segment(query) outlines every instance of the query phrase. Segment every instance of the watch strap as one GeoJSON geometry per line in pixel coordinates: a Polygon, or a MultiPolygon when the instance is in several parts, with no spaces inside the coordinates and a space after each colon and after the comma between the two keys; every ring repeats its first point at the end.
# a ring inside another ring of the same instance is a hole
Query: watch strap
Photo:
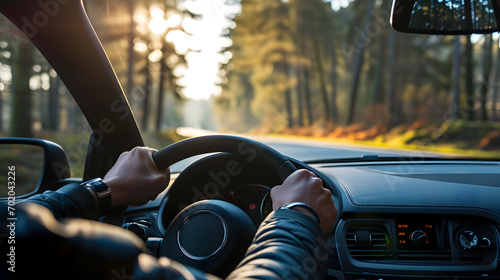
{"type": "Polygon", "coordinates": [[[93,191],[97,197],[99,208],[100,217],[108,213],[111,208],[112,204],[111,197],[111,193],[109,188],[104,182],[101,178],[97,178],[90,180],[80,184],[88,189],[94,190],[93,191]]]}
{"type": "Polygon", "coordinates": [[[303,207],[307,209],[313,216],[314,220],[316,220],[316,222],[320,223],[320,220],[318,215],[316,211],[309,205],[303,202],[294,202],[282,207],[279,208],[282,209],[292,209],[295,207],[303,207]]]}

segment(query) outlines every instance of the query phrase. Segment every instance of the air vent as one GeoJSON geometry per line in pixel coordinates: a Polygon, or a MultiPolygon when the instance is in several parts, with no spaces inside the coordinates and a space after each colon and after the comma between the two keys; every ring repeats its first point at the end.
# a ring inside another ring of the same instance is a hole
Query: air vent
{"type": "Polygon", "coordinates": [[[384,226],[380,225],[353,225],[347,230],[346,236],[348,248],[353,258],[359,260],[387,260],[394,259],[391,241],[384,226]]]}

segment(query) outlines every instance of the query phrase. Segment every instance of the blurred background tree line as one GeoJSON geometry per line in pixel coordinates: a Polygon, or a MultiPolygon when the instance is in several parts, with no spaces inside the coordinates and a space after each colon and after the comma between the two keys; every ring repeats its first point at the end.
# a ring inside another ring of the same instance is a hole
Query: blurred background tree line
{"type": "Polygon", "coordinates": [[[234,44],[229,48],[235,57],[226,65],[228,81],[219,97],[215,101],[218,107],[223,108],[222,126],[230,130],[295,134],[363,140],[378,140],[383,142],[404,135],[403,143],[423,141],[437,143],[455,138],[467,141],[462,145],[470,147],[471,141],[483,148],[498,143],[498,123],[499,118],[498,105],[500,66],[498,34],[465,36],[431,36],[397,33],[389,27],[391,0],[354,0],[350,1],[294,0],[283,1],[241,0],[242,13],[234,18],[237,26],[229,33],[234,44]]]}
{"type": "MultiPolygon", "coordinates": [[[[193,0],[112,0],[108,1],[87,1],[87,11],[129,100],[142,131],[159,132],[189,124],[186,120],[195,116],[199,127],[229,132],[280,133],[364,140],[390,141],[405,134],[404,143],[423,141],[438,143],[446,139],[470,137],[484,148],[500,140],[498,102],[500,63],[498,35],[448,36],[427,36],[396,33],[389,26],[391,0],[220,0],[219,6],[237,7],[224,15],[229,23],[218,33],[232,42],[217,52],[224,57],[219,64],[217,85],[221,89],[195,101],[186,94],[185,87],[190,85],[183,79],[189,67],[188,56],[201,50],[186,43],[192,32],[186,22],[196,22],[201,16],[188,7],[201,3],[193,0]],[[186,106],[194,102],[196,106],[186,106]]],[[[49,131],[76,133],[88,128],[78,108],[56,74],[33,47],[21,40],[19,32],[2,17],[0,23],[0,133],[13,136],[28,136],[49,131]],[[32,118],[25,118],[29,111],[32,118]]]]}

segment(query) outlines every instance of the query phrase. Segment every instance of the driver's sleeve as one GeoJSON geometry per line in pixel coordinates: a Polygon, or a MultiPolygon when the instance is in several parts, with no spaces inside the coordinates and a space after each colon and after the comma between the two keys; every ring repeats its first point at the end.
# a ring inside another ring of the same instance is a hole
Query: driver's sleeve
{"type": "Polygon", "coordinates": [[[318,223],[307,215],[297,211],[288,209],[279,209],[271,214],[261,225],[258,230],[255,237],[244,258],[233,272],[226,279],[324,279],[326,276],[326,263],[328,256],[327,244],[323,233],[318,223]]]}
{"type": "Polygon", "coordinates": [[[25,200],[25,201],[42,205],[49,209],[53,214],[56,219],[74,217],[95,220],[99,218],[98,208],[99,209],[96,197],[88,190],[77,183],[70,183],[55,191],[46,191],[43,193],[35,195],[25,200]]]}

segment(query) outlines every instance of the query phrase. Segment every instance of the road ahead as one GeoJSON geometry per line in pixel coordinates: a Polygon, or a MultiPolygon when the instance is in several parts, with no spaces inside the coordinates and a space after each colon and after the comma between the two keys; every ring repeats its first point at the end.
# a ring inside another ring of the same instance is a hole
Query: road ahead
{"type": "MultiPolygon", "coordinates": [[[[342,143],[336,143],[331,141],[277,136],[261,136],[239,135],[240,136],[251,138],[268,145],[285,155],[295,158],[301,161],[309,161],[348,158],[359,158],[363,156],[377,155],[382,156],[435,156],[438,154],[419,151],[410,151],[382,148],[342,143]]],[[[193,137],[218,134],[210,131],[184,128],[177,133],[187,137],[193,137]]],[[[171,169],[175,171],[180,170],[195,160],[202,156],[189,159],[176,164],[171,169]]]]}
{"type": "Polygon", "coordinates": [[[419,151],[408,151],[374,147],[350,144],[329,142],[329,141],[309,139],[300,139],[281,137],[276,137],[270,138],[267,137],[263,138],[253,138],[272,147],[282,153],[291,157],[304,161],[346,158],[356,158],[364,156],[376,155],[381,156],[426,156],[437,155],[431,153],[419,151]]]}

